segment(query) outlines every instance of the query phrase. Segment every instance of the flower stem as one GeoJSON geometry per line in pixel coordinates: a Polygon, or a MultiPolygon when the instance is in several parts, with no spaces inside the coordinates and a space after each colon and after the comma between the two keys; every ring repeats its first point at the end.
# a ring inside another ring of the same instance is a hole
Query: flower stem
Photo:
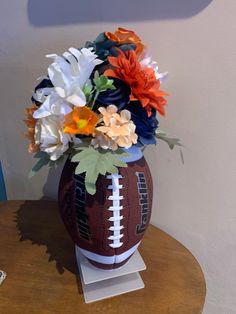
{"type": "Polygon", "coordinates": [[[100,92],[101,91],[97,89],[92,103],[91,108],[92,110],[93,108],[95,103],[100,92]]]}

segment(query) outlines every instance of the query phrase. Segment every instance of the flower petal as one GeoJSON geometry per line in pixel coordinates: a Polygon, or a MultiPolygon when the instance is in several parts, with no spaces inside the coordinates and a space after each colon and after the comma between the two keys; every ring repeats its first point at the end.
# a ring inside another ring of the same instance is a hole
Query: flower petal
{"type": "Polygon", "coordinates": [[[122,110],[120,113],[120,115],[122,119],[123,122],[127,122],[131,119],[131,115],[130,111],[126,110],[122,110]]]}
{"type": "Polygon", "coordinates": [[[73,94],[67,97],[66,99],[67,101],[75,106],[81,107],[85,106],[86,102],[86,98],[83,92],[81,90],[81,93],[73,94]]]}

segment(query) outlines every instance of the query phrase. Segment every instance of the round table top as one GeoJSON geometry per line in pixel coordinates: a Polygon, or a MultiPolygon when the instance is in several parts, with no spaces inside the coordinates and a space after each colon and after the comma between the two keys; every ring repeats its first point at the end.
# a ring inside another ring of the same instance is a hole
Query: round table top
{"type": "Polygon", "coordinates": [[[182,245],[172,237],[150,224],[139,250],[147,266],[147,270],[140,273],[145,285],[144,289],[139,290],[97,302],[85,304],[84,301],[76,263],[74,245],[67,234],[58,212],[57,202],[49,201],[8,201],[0,203],[0,269],[7,272],[7,277],[0,287],[0,312],[5,314],[28,313],[33,314],[50,313],[86,313],[90,314],[103,313],[112,314],[117,313],[154,314],[190,314],[201,313],[204,303],[206,291],[204,276],[198,263],[191,253],[182,245]]]}

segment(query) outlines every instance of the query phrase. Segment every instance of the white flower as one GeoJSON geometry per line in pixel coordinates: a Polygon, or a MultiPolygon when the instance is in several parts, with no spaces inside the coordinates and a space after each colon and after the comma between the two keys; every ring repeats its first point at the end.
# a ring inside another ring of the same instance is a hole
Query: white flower
{"type": "Polygon", "coordinates": [[[70,48],[69,51],[64,53],[63,57],[55,54],[47,55],[47,57],[51,58],[55,61],[48,67],[48,75],[54,87],[50,88],[44,88],[37,90],[33,97],[36,100],[43,103],[38,110],[34,112],[34,118],[38,119],[39,118],[46,117],[50,115],[65,115],[72,111],[72,105],[80,107],[84,106],[86,103],[86,97],[83,91],[85,87],[91,83],[89,78],[95,66],[102,63],[103,61],[98,59],[96,54],[91,49],[83,48],[80,50],[74,48],[70,48]]]}
{"type": "Polygon", "coordinates": [[[51,116],[38,119],[35,127],[35,143],[40,145],[40,150],[45,152],[50,155],[50,159],[54,161],[61,157],[65,151],[69,148],[69,142],[73,139],[70,135],[64,133],[63,128],[64,116],[49,115],[51,116]]]}
{"type": "Polygon", "coordinates": [[[156,61],[152,61],[151,53],[150,50],[146,50],[144,55],[141,59],[140,62],[142,68],[149,67],[153,69],[155,73],[156,79],[160,80],[161,85],[166,79],[168,75],[168,72],[161,73],[160,74],[158,65],[156,61]]]}

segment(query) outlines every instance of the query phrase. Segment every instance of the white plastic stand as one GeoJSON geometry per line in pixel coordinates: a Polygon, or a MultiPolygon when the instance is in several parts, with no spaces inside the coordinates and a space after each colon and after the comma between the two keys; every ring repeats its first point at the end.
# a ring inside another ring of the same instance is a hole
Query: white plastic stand
{"type": "Polygon", "coordinates": [[[81,254],[79,249],[76,245],[76,255],[80,276],[83,291],[84,295],[85,303],[89,303],[136,290],[144,288],[144,284],[139,272],[146,269],[146,266],[141,256],[137,250],[130,259],[125,265],[118,269],[114,270],[102,270],[97,268],[90,264],[86,258],[81,254]]]}

